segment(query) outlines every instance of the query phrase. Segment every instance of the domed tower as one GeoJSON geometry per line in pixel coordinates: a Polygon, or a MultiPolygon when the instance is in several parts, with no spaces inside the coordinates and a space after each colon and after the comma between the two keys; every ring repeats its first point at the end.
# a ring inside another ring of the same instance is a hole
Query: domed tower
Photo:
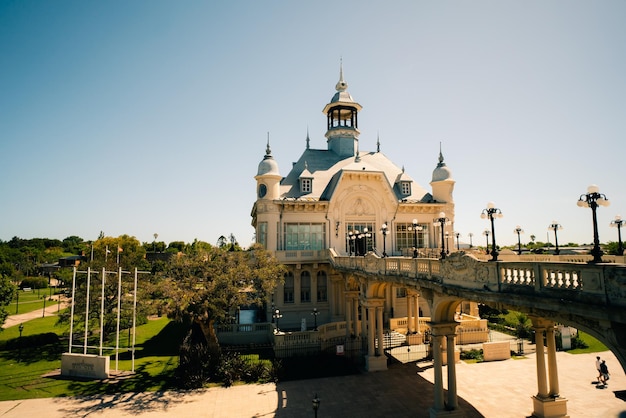
{"type": "Polygon", "coordinates": [[[341,64],[340,69],[340,78],[336,86],[337,93],[333,97],[330,102],[324,107],[323,111],[327,116],[327,131],[325,135],[327,139],[328,149],[334,152],[341,157],[350,157],[355,155],[358,148],[358,137],[360,133],[358,129],[358,112],[362,109],[361,105],[354,101],[350,94],[346,91],[348,86],[343,77],[343,69],[341,64]]]}
{"type": "Polygon", "coordinates": [[[278,164],[272,156],[268,138],[266,153],[263,159],[259,164],[257,174],[255,178],[257,182],[257,199],[264,199],[271,200],[279,198],[280,190],[280,181],[282,177],[279,172],[278,164]]]}
{"type": "Polygon", "coordinates": [[[441,151],[441,147],[440,146],[439,162],[433,172],[432,176],[432,180],[430,184],[432,188],[432,193],[433,199],[439,202],[454,203],[453,193],[455,182],[452,177],[451,171],[444,162],[444,158],[441,151]]]}

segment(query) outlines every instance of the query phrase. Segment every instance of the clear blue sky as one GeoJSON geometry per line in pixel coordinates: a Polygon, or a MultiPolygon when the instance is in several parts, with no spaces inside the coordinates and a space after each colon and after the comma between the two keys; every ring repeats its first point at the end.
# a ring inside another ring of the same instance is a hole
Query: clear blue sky
{"type": "Polygon", "coordinates": [[[475,244],[483,244],[481,233],[489,224],[479,216],[490,200],[505,214],[495,227],[499,244],[515,244],[515,225],[545,242],[548,226],[554,219],[563,225],[558,242],[592,242],[591,210],[575,206],[579,196],[594,182],[609,199],[612,206],[599,209],[600,240],[617,241],[617,230],[607,227],[616,214],[626,215],[626,191],[623,178],[626,115],[626,1],[396,1],[392,2],[328,1],[304,2],[278,1],[9,1],[0,1],[0,239],[44,237],[61,239],[74,234],[91,241],[102,231],[108,236],[128,234],[151,243],[154,232],[164,241],[200,239],[214,244],[220,235],[234,234],[242,245],[249,245],[253,236],[250,214],[255,197],[255,176],[270,131],[271,148],[284,176],[303,151],[308,127],[312,148],[325,149],[326,118],[321,111],[335,91],[341,57],[349,92],[363,107],[359,120],[361,150],[373,151],[379,134],[382,151],[427,190],[442,142],[444,157],[455,178],[456,228],[464,237],[473,231],[475,244]]]}

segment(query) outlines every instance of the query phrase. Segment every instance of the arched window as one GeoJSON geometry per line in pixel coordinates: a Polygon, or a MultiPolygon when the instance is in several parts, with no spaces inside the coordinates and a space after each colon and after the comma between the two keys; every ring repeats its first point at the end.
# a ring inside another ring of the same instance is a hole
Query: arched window
{"type": "Polygon", "coordinates": [[[302,271],[300,276],[301,286],[301,296],[300,301],[304,303],[305,302],[311,302],[311,277],[309,271],[302,271]]]}
{"type": "Polygon", "coordinates": [[[317,274],[317,302],[325,302],[328,300],[327,285],[327,276],[325,271],[319,271],[317,274]]]}

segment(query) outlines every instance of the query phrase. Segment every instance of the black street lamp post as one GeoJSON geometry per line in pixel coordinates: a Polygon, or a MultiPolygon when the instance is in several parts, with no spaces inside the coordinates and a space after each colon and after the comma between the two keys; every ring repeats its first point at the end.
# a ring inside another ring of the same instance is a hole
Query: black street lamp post
{"type": "Polygon", "coordinates": [[[439,224],[441,228],[441,246],[442,246],[440,255],[442,260],[446,258],[445,241],[445,225],[450,222],[449,218],[447,218],[444,212],[440,212],[439,217],[434,219],[432,223],[439,223],[439,224]]]}
{"type": "Polygon", "coordinates": [[[587,190],[587,193],[580,196],[577,205],[580,207],[590,207],[592,210],[592,215],[594,239],[594,245],[591,253],[593,257],[592,263],[598,263],[602,262],[602,258],[603,253],[600,247],[598,231],[596,210],[598,206],[609,206],[610,203],[605,195],[600,193],[597,185],[590,185],[587,190]]]}
{"type": "Polygon", "coordinates": [[[459,239],[461,235],[459,232],[456,232],[454,233],[456,238],[457,244],[457,251],[461,250],[460,249],[460,243],[459,239]]]}
{"type": "Polygon", "coordinates": [[[386,248],[386,236],[388,235],[389,231],[387,224],[388,223],[383,223],[383,225],[381,227],[381,232],[383,236],[383,255],[382,253],[383,258],[387,257],[386,248]]]}
{"type": "Polygon", "coordinates": [[[554,221],[548,226],[548,230],[552,230],[554,231],[555,239],[555,249],[554,254],[559,256],[560,252],[558,242],[558,237],[557,232],[558,230],[562,230],[562,226],[556,221],[554,221]]]}
{"type": "Polygon", "coordinates": [[[317,394],[316,393],[312,401],[312,407],[314,411],[314,414],[315,418],[317,418],[318,415],[317,414],[320,404],[320,400],[317,394]]]}
{"type": "Polygon", "coordinates": [[[318,331],[317,322],[317,316],[318,316],[320,312],[316,309],[318,308],[313,308],[312,312],[311,313],[314,317],[314,331],[318,331]]]}
{"type": "MultiPolygon", "coordinates": [[[[353,251],[354,241],[356,237],[353,231],[349,230],[347,236],[349,251],[349,256],[351,256],[353,251]]],[[[356,247],[354,250],[356,256],[356,247]]]]}
{"type": "Polygon", "coordinates": [[[368,238],[371,237],[371,233],[369,232],[367,227],[365,227],[362,232],[358,234],[357,239],[358,237],[358,245],[360,254],[355,254],[357,255],[361,255],[365,256],[367,252],[368,248],[368,238]]]}
{"type": "Polygon", "coordinates": [[[20,323],[19,328],[18,326],[19,334],[19,340],[18,357],[18,361],[21,361],[21,354],[22,338],[22,334],[24,327],[23,323],[20,323]]]}
{"type": "Polygon", "coordinates": [[[491,224],[492,248],[491,254],[493,258],[489,261],[497,261],[498,253],[496,245],[494,218],[501,218],[503,215],[500,209],[496,208],[494,202],[488,202],[487,208],[482,210],[481,217],[483,219],[487,218],[490,220],[491,224]]]}
{"type": "Polygon", "coordinates": [[[486,254],[489,254],[489,239],[490,231],[486,229],[483,231],[483,235],[485,235],[486,239],[486,254]]]}
{"type": "Polygon", "coordinates": [[[417,258],[418,256],[418,241],[417,239],[418,231],[421,231],[423,228],[418,223],[417,219],[413,219],[412,222],[412,227],[409,227],[409,230],[413,230],[414,234],[413,258],[417,258]]]}
{"type": "Polygon", "coordinates": [[[518,240],[518,255],[521,255],[522,252],[521,247],[521,239],[520,234],[524,233],[523,229],[518,225],[517,225],[514,230],[513,232],[517,234],[518,240]]]}
{"type": "Polygon", "coordinates": [[[275,320],[276,326],[276,333],[278,333],[280,332],[279,327],[279,319],[282,318],[283,315],[281,313],[279,309],[275,309],[274,313],[273,314],[273,319],[275,320]]]}
{"type": "Polygon", "coordinates": [[[470,239],[469,248],[472,249],[473,247],[472,239],[473,237],[473,233],[469,232],[471,233],[468,233],[469,241],[470,239]]]}
{"type": "Polygon", "coordinates": [[[618,232],[618,244],[617,255],[623,255],[624,251],[623,242],[622,243],[621,232],[621,225],[622,227],[624,221],[622,219],[620,215],[616,215],[615,218],[610,224],[611,227],[616,227],[618,232]]]}
{"type": "Polygon", "coordinates": [[[446,250],[446,254],[448,254],[450,253],[449,248],[449,234],[446,230],[445,234],[446,250]]]}

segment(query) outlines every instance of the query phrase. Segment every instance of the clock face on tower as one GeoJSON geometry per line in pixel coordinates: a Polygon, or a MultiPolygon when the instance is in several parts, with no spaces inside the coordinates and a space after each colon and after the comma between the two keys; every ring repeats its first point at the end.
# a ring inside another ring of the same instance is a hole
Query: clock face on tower
{"type": "Polygon", "coordinates": [[[258,196],[259,198],[263,198],[266,195],[267,191],[267,186],[264,184],[260,184],[258,190],[258,196]]]}

